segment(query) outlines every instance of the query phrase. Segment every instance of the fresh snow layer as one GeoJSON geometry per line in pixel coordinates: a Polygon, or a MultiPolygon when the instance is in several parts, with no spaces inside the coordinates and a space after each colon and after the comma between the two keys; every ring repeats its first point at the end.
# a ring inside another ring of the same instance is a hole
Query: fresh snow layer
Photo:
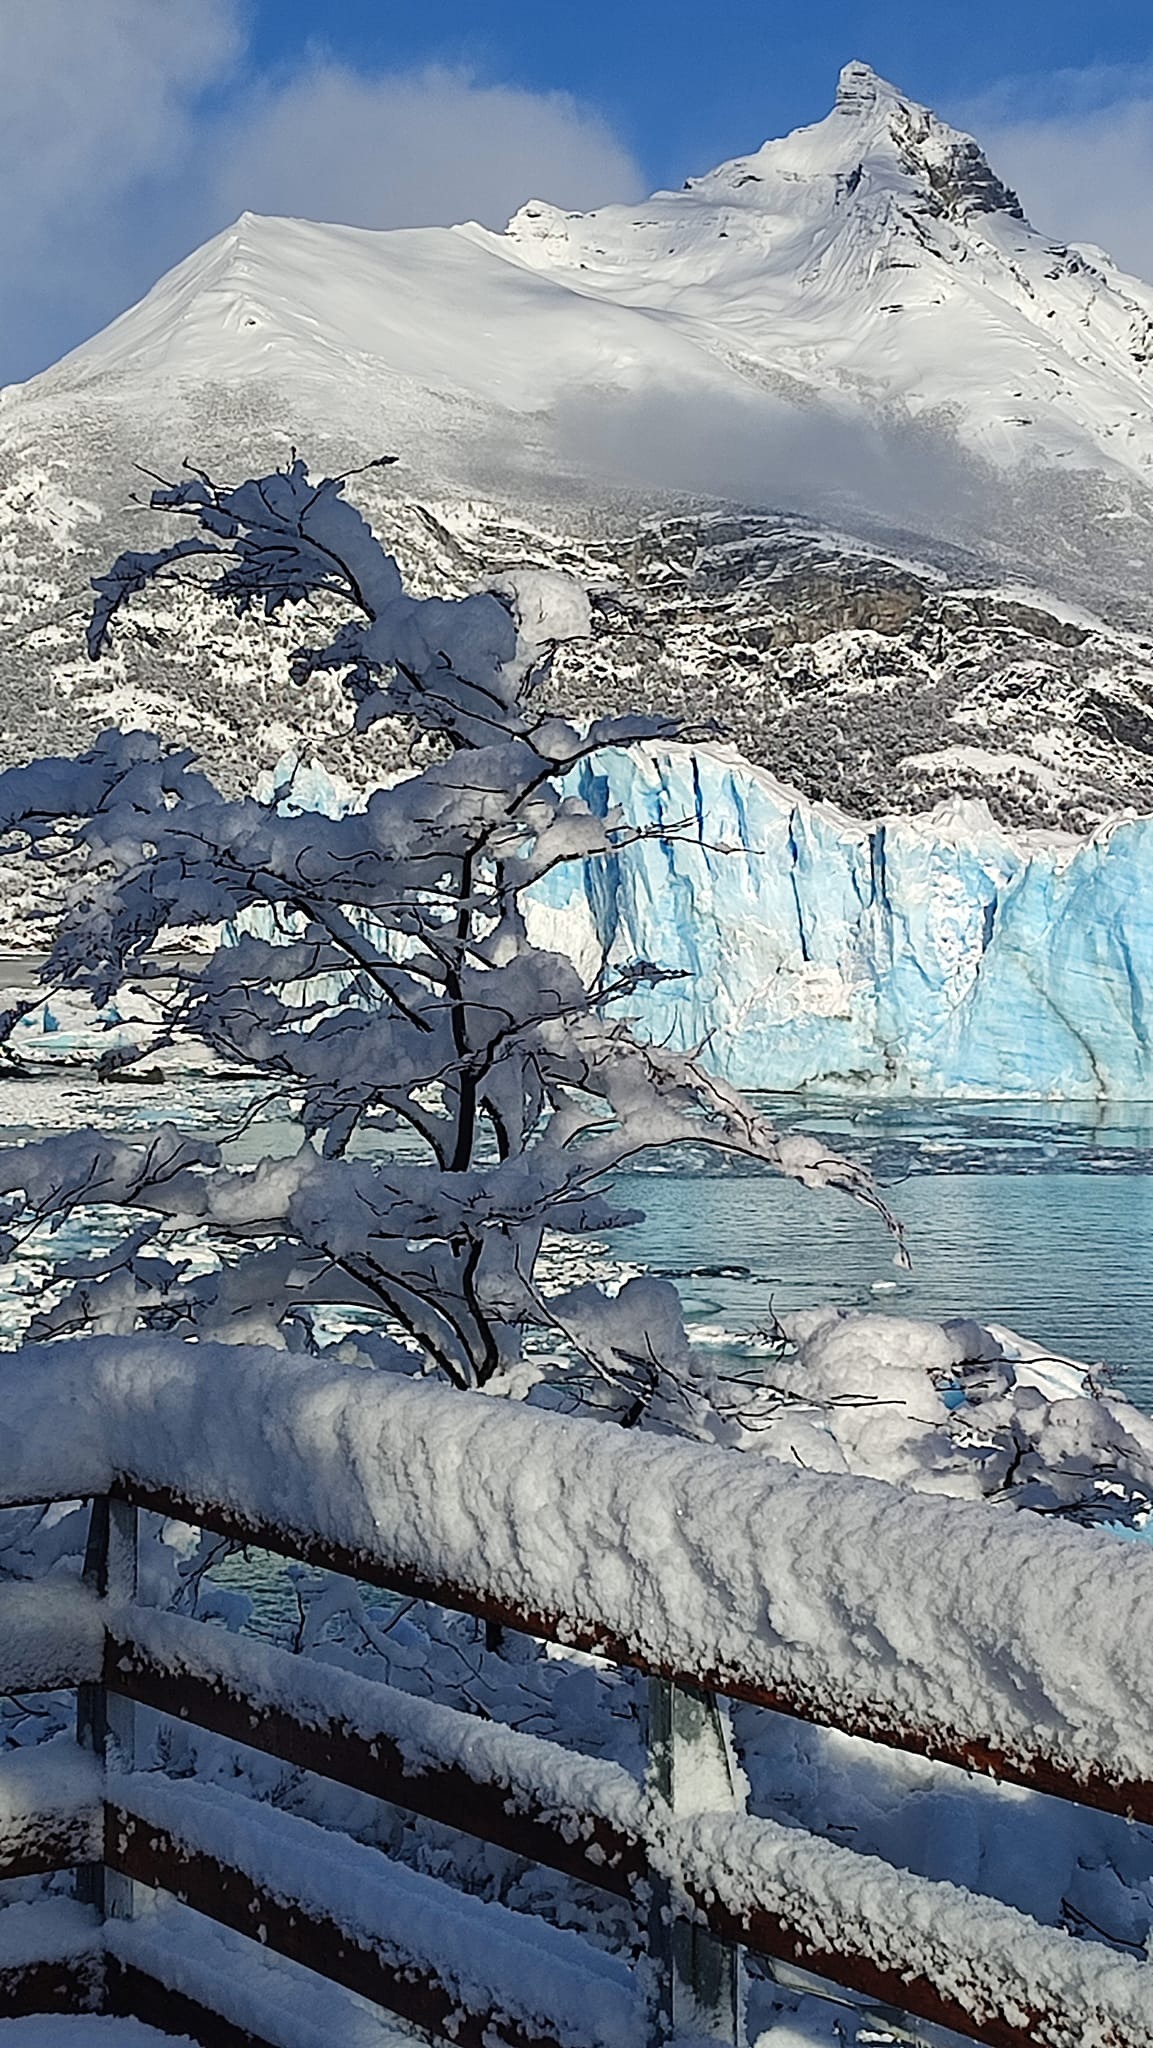
{"type": "Polygon", "coordinates": [[[313,1823],[216,1787],[144,1772],[116,1780],[116,1801],[152,1828],[170,1832],[183,1845],[243,1871],[270,1894],[333,1920],[351,1938],[376,1951],[400,1971],[415,1968],[432,1974],[464,2010],[494,2012],[550,2029],[558,2041],[584,2048],[634,2048],[643,2009],[629,1964],[594,1948],[566,1930],[463,1893],[313,1823]]]}
{"type": "Polygon", "coordinates": [[[93,1911],[69,1899],[52,1899],[41,1902],[6,1904],[0,1915],[0,1970],[22,1969],[38,1963],[97,1958],[102,1950],[102,1929],[93,1911]]]}
{"type": "Polygon", "coordinates": [[[409,1774],[455,1766],[481,1783],[504,1787],[508,1812],[532,1810],[537,1816],[571,1820],[574,1840],[580,1826],[576,1816],[601,1817],[623,1831],[641,1833],[644,1809],[639,1785],[621,1766],[564,1749],[560,1745],[320,1662],[315,1662],[251,1637],[237,1637],[186,1618],[133,1606],[113,1614],[113,1626],[178,1677],[184,1673],[224,1685],[243,1695],[254,1709],[281,1708],[307,1726],[322,1730],[337,1726],[370,1742],[391,1738],[402,1749],[409,1774]]]}
{"type": "Polygon", "coordinates": [[[103,1650],[103,1624],[96,1598],[79,1584],[61,1579],[0,1582],[0,1685],[7,1691],[37,1692],[98,1680],[103,1650]]]}
{"type": "Polygon", "coordinates": [[[966,1738],[1024,1758],[1041,1753],[1072,1770],[1146,1781],[1153,1773],[1153,1557],[1145,1548],[1030,1516],[997,1515],[986,1504],[918,1496],[872,1480],[800,1471],[774,1461],[650,1437],[364,1370],[328,1368],[281,1351],[140,1337],[88,1339],[11,1355],[0,1363],[0,1403],[7,1420],[0,1498],[80,1494],[108,1487],[116,1473],[231,1507],[263,1524],[316,1534],[377,1558],[385,1568],[567,1620],[567,1628],[622,1639],[638,1661],[789,1694],[819,1721],[858,1715],[879,1732],[913,1726],[950,1743],[966,1738]]]}
{"type": "Polygon", "coordinates": [[[503,237],[465,230],[496,254],[513,251],[520,261],[598,302],[644,309],[667,332],[691,338],[751,378],[756,368],[778,390],[863,391],[931,418],[939,407],[961,416],[968,437],[999,459],[1081,456],[1095,443],[1109,464],[1148,462],[1147,376],[1153,290],[1119,273],[1102,252],[1066,248],[1035,232],[974,144],[858,62],[843,69],[834,109],[824,120],[638,205],[611,205],[581,217],[535,200],[520,210],[503,237]]]}
{"type": "Polygon", "coordinates": [[[276,2048],[410,2048],[425,2037],[404,2030],[379,2008],[315,1974],[169,1900],[158,1901],[145,1917],[110,1922],[105,1929],[109,1951],[127,1964],[138,1968],[171,1990],[200,2003],[237,2026],[276,2043],[276,2048]]]}
{"type": "Polygon", "coordinates": [[[58,1857],[61,1866],[100,1859],[102,1839],[101,1825],[103,1786],[102,1773],[95,1757],[66,1737],[0,1754],[0,1838],[9,1857],[33,1857],[46,1845],[66,1844],[67,1852],[58,1857]]]}
{"type": "Polygon", "coordinates": [[[923,1975],[981,2024],[1002,2017],[1019,2026],[1026,2016],[1038,2048],[1110,2048],[1118,2037],[1134,2043],[1153,2037],[1153,1976],[1147,1963],[1123,1956],[1097,1942],[1077,1940],[1001,1904],[948,1884],[928,1881],[795,1828],[761,1820],[707,1815],[677,1828],[677,1871],[692,1892],[719,1900],[740,1917],[760,1909],[797,1927],[813,1951],[841,1957],[868,1956],[906,1980],[923,1975]]]}

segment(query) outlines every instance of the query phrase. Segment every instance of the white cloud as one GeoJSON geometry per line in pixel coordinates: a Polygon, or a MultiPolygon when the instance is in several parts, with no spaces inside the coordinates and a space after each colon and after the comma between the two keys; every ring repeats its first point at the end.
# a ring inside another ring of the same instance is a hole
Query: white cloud
{"type": "Polygon", "coordinates": [[[285,213],[372,227],[431,225],[473,218],[498,227],[527,199],[542,196],[561,206],[584,209],[637,195],[641,181],[637,165],[603,122],[563,93],[538,94],[477,80],[467,73],[439,68],[368,78],[331,64],[315,63],[286,85],[257,94],[227,151],[217,185],[226,210],[285,213]]]}
{"type": "Polygon", "coordinates": [[[533,195],[583,209],[637,192],[641,176],[627,151],[598,117],[563,94],[537,94],[445,70],[367,77],[312,57],[275,82],[244,75],[243,0],[0,0],[0,381],[33,372],[114,316],[181,256],[246,209],[381,226],[447,223],[472,217],[497,225],[533,195]]]}
{"type": "Polygon", "coordinates": [[[152,236],[149,184],[169,196],[169,170],[185,162],[195,107],[205,88],[226,78],[240,50],[236,0],[196,0],[196,5],[175,7],[160,0],[37,0],[32,4],[0,7],[0,329],[6,354],[18,363],[44,339],[79,339],[90,308],[100,317],[116,310],[125,280],[138,281],[138,256],[152,236]]]}
{"type": "Polygon", "coordinates": [[[1061,240],[1094,243],[1109,252],[1122,268],[1153,282],[1153,212],[1148,195],[1153,188],[1153,78],[1145,68],[1127,72],[1113,67],[1055,74],[1049,79],[1007,81],[960,111],[960,121],[976,135],[998,174],[1017,190],[1027,215],[1037,227],[1061,240]]]}
{"type": "Polygon", "coordinates": [[[53,0],[36,0],[36,6],[0,10],[0,170],[6,231],[31,239],[60,224],[60,214],[126,188],[142,171],[151,169],[182,123],[185,99],[220,76],[238,49],[234,0],[198,0],[195,9],[168,8],[149,0],[53,0]]]}

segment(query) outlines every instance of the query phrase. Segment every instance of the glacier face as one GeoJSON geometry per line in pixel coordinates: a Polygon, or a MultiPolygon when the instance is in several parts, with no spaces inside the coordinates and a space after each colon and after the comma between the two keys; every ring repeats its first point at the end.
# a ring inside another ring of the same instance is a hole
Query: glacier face
{"type": "Polygon", "coordinates": [[[1153,1097],[1153,818],[1125,819],[1087,839],[1004,832],[980,805],[945,805],[926,815],[862,825],[827,805],[812,804],[730,751],[673,747],[593,756],[579,774],[579,791],[599,813],[612,808],[647,834],[605,862],[554,871],[537,891],[531,926],[534,939],[572,954],[587,973],[641,959],[681,974],[632,999],[628,1008],[645,1035],[683,1049],[702,1046],[707,1063],[739,1086],[764,1089],[862,1090],[897,1095],[1148,1099],[1153,1097]]]}

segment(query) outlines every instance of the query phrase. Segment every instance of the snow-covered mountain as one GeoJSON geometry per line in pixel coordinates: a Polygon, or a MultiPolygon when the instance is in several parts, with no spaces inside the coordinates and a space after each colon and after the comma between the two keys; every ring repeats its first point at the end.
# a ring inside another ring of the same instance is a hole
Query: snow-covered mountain
{"type": "Polygon", "coordinates": [[[403,439],[461,474],[492,460],[491,431],[518,423],[547,448],[566,409],[665,393],[687,406],[769,399],[822,410],[846,427],[863,412],[956,428],[966,448],[1002,464],[1066,462],[1128,476],[1153,475],[1153,289],[1122,275],[1102,252],[1063,247],[1034,232],[975,144],[855,62],[842,72],[834,111],[823,121],[636,207],[611,206],[582,217],[533,200],[498,235],[476,227],[379,232],[245,216],[166,276],[144,301],[31,385],[7,393],[7,411],[111,400],[129,386],[138,408],[199,386],[273,385],[307,425],[403,439]],[[485,453],[460,445],[472,418],[487,428],[485,453]]]}
{"type": "MultiPolygon", "coordinates": [[[[274,466],[297,443],[317,466],[354,467],[389,449],[402,461],[350,486],[396,549],[413,589],[460,592],[520,563],[569,568],[595,592],[593,640],[561,650],[551,688],[566,710],[648,704],[721,725],[756,767],[742,770],[713,749],[605,770],[605,790],[642,819],[689,822],[661,854],[622,865],[610,893],[551,907],[592,960],[630,950],[691,968],[648,1021],[684,1043],[706,1036],[737,1078],[980,1091],[1107,1093],[1153,1086],[1153,1044],[1145,1020],[1148,829],[1107,825],[1125,807],[1153,813],[1153,292],[1095,252],[1063,248],[1035,233],[976,145],[853,64],[826,121],[640,205],[573,217],[532,201],[500,236],[475,227],[383,233],[246,217],[163,279],[142,303],[43,376],[0,394],[0,632],[6,761],[77,744],[114,718],[188,737],[236,787],[296,745],[354,780],[366,763],[330,677],[297,690],[287,672],[293,628],[241,619],[225,634],[188,584],[138,600],[108,662],[92,668],[80,651],[88,575],[160,532],[139,468],[171,475],[185,456],[225,473],[274,466]],[[1097,830],[1081,850],[1061,832],[1097,830]]],[[[27,878],[0,874],[7,936],[29,929],[12,917],[27,878]]],[[[378,727],[371,744],[395,761],[402,736],[378,727]]]]}
{"type": "Polygon", "coordinates": [[[46,703],[61,746],[115,717],[186,734],[235,779],[273,761],[300,731],[333,768],[350,769],[345,710],[327,682],[297,693],[259,628],[240,622],[224,646],[187,589],[140,609],[112,664],[93,671],[79,652],[87,577],[121,547],[157,534],[139,467],[170,474],[184,456],[224,471],[278,463],[296,443],[319,465],[355,466],[388,448],[402,463],[353,487],[390,534],[416,586],[462,588],[515,561],[563,562],[599,592],[596,641],[566,657],[556,684],[567,705],[642,697],[717,717],[748,753],[812,793],[867,812],[986,792],[1004,820],[1082,826],[1153,799],[1153,289],[1123,275],[1099,252],[1064,248],[1035,232],[974,143],[854,63],[826,120],[642,204],[572,217],[534,200],[499,235],[474,227],[381,233],[246,216],[163,278],[145,300],[42,376],[0,393],[0,659],[5,679],[5,759],[42,747],[46,703]]]}
{"type": "Polygon", "coordinates": [[[834,109],[825,120],[634,208],[615,206],[577,217],[535,202],[520,211],[504,236],[484,236],[483,245],[598,303],[641,310],[659,329],[703,349],[733,373],[798,399],[906,407],[912,418],[954,422],[967,444],[1000,462],[1069,460],[1146,476],[1153,461],[1153,289],[1123,275],[1103,252],[1058,246],[1034,230],[973,141],[909,100],[858,62],[842,71],[834,109]]]}

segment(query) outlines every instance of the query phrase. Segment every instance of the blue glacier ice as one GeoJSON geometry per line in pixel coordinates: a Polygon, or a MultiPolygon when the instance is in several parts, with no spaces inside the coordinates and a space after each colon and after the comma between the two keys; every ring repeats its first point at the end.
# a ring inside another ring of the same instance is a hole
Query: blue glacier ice
{"type": "Polygon", "coordinates": [[[1153,818],[1122,819],[1089,839],[1002,831],[982,805],[952,803],[924,816],[866,824],[804,798],[728,750],[672,747],[593,756],[579,773],[579,790],[599,813],[618,807],[623,820],[653,833],[607,861],[554,871],[539,889],[532,934],[572,952],[588,971],[641,958],[683,972],[628,1005],[645,1034],[683,1049],[701,1046],[710,1065],[741,1087],[865,1091],[898,1095],[1153,1099],[1153,818]]]}
{"type": "MultiPolygon", "coordinates": [[[[613,811],[644,834],[608,859],[555,869],[533,892],[531,937],[574,956],[588,977],[641,959],[679,974],[632,997],[627,1008],[643,1035],[683,1050],[700,1049],[705,1062],[739,1087],[937,1097],[1153,1100],[1153,818],[1123,818],[1089,838],[1003,830],[982,804],[953,802],[921,816],[861,823],[827,804],[813,803],[729,749],[673,746],[596,753],[576,773],[572,784],[600,815],[613,811]]],[[[291,775],[291,807],[339,814],[357,802],[353,789],[308,763],[291,775]]],[[[266,780],[265,796],[290,780],[286,767],[266,780]]]]}

